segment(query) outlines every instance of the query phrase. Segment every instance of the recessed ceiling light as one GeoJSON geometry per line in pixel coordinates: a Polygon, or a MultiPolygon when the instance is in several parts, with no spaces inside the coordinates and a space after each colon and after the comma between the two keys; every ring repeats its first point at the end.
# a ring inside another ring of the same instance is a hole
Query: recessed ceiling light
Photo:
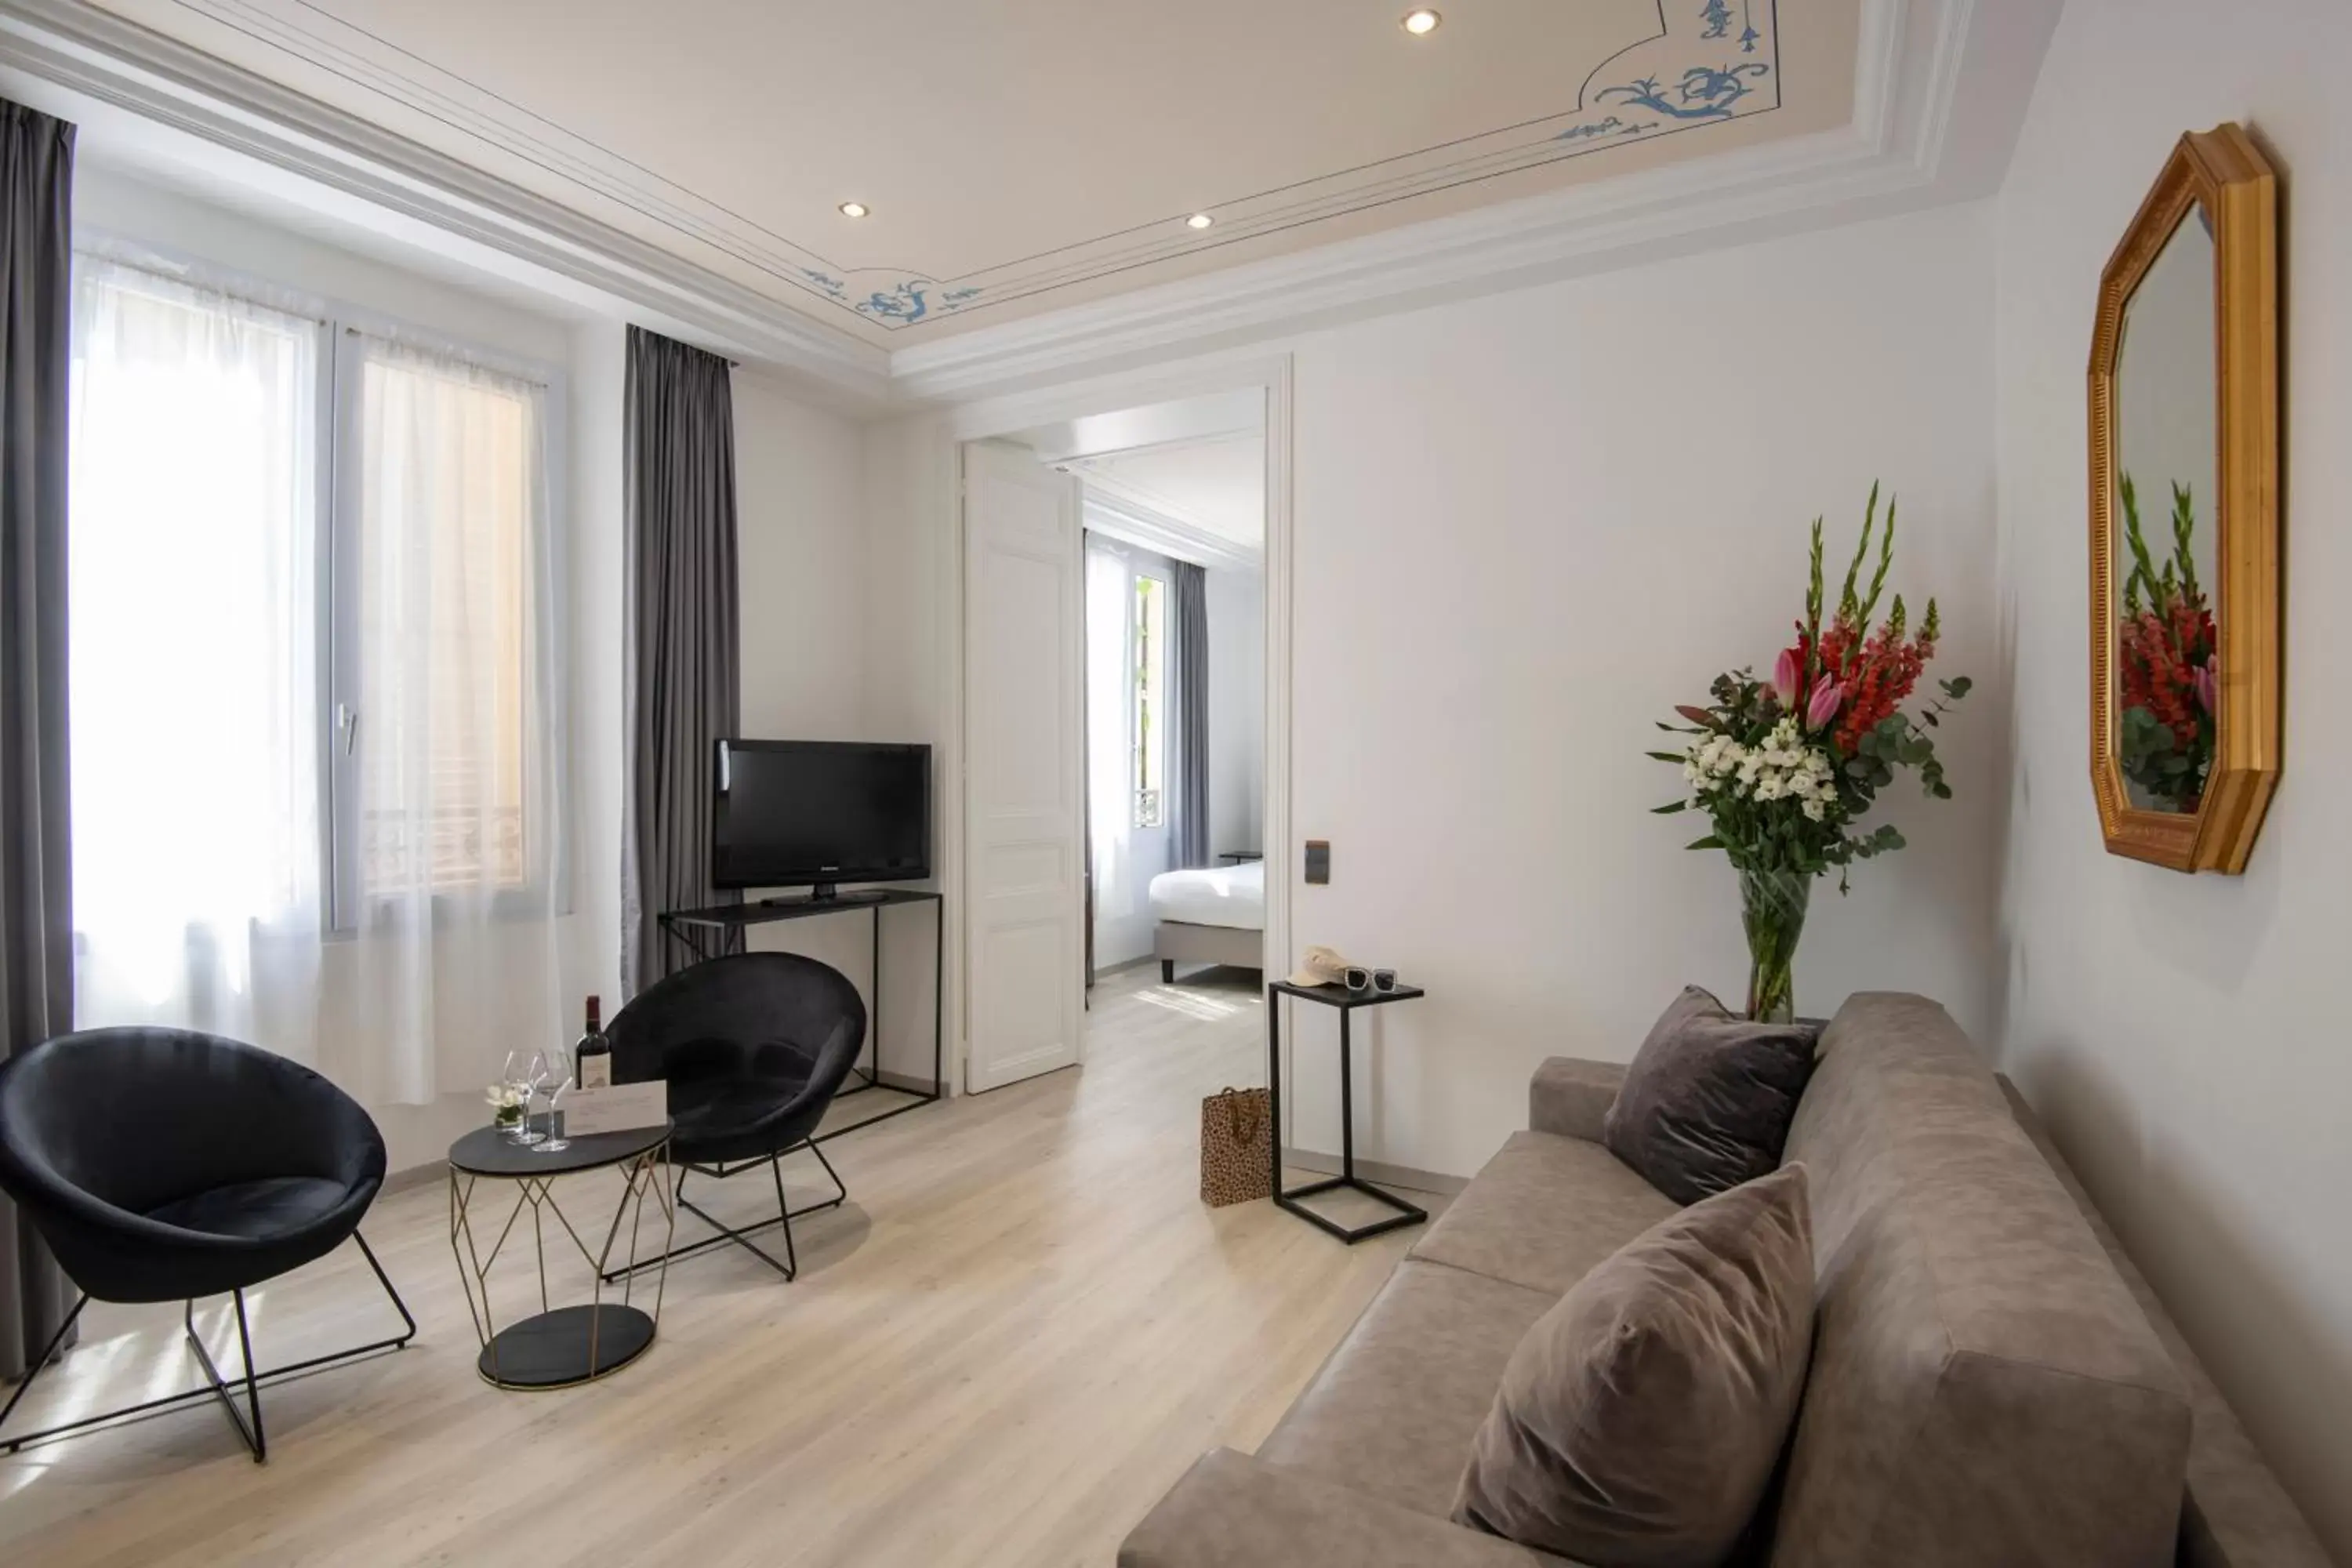
{"type": "Polygon", "coordinates": [[[1214,220],[1211,215],[1204,213],[1195,213],[1186,219],[1187,226],[1195,230],[1205,229],[1212,226],[1214,220]]]}
{"type": "Polygon", "coordinates": [[[840,204],[838,210],[845,216],[855,219],[868,216],[869,209],[866,205],[856,201],[850,201],[840,204]]]}
{"type": "Polygon", "coordinates": [[[1442,14],[1433,9],[1421,8],[1405,13],[1400,24],[1408,34],[1416,37],[1424,37],[1435,31],[1443,21],[1442,14]]]}

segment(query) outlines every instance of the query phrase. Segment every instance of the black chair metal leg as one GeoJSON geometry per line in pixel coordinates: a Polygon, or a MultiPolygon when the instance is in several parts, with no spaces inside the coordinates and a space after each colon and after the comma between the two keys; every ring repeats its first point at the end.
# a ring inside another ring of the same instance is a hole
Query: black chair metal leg
{"type": "Polygon", "coordinates": [[[770,1163],[787,1255],[787,1265],[784,1272],[787,1281],[796,1279],[797,1261],[790,1221],[791,1215],[781,1180],[781,1156],[772,1157],[770,1163]]]}
{"type": "Polygon", "coordinates": [[[756,1160],[730,1168],[681,1164],[674,1192],[675,1204],[709,1226],[717,1234],[652,1257],[626,1263],[603,1274],[605,1283],[614,1283],[636,1271],[676,1261],[731,1242],[754,1254],[789,1282],[797,1277],[796,1246],[791,1229],[792,1219],[841,1205],[846,1199],[846,1186],[817,1144],[807,1141],[768,1156],[778,1208],[777,1215],[739,1227],[724,1224],[682,1194],[689,1173],[720,1180],[755,1167],[756,1160]],[[815,1155],[836,1189],[835,1197],[794,1209],[786,1201],[781,1176],[781,1157],[804,1148],[815,1155]],[[786,1259],[782,1261],[748,1238],[772,1226],[783,1227],[786,1259]]]}
{"type": "Polygon", "coordinates": [[[221,1376],[193,1321],[193,1300],[184,1306],[184,1336],[196,1355],[206,1377],[209,1392],[219,1401],[224,1412],[257,1464],[266,1461],[266,1440],[262,1426],[257,1380],[252,1360],[248,1328],[242,1289],[233,1291],[250,1419],[240,1414],[225,1379],[221,1376]]]}
{"type": "MultiPolygon", "coordinates": [[[[352,1233],[386,1296],[404,1321],[404,1331],[395,1337],[314,1357],[273,1369],[257,1372],[252,1356],[248,1320],[241,1289],[235,1294],[247,1409],[239,1412],[228,1384],[220,1374],[193,1322],[193,1300],[184,1304],[184,1331],[199,1361],[206,1381],[199,1387],[0,1441],[0,1452],[15,1453],[26,1444],[206,1398],[217,1399],[257,1463],[266,1460],[266,1443],[257,1393],[261,1385],[315,1369],[404,1347],[417,1333],[417,1322],[362,1236],[352,1233]]],[[[31,1369],[0,1413],[1,1428],[43,1365],[53,1356],[89,1298],[84,1294],[54,1337],[40,1363],[31,1369]]]]}
{"type": "MultiPolygon", "coordinates": [[[[0,1428],[5,1428],[7,1419],[30,1388],[35,1380],[58,1352],[90,1298],[85,1293],[80,1295],[38,1357],[30,1364],[5,1406],[0,1406],[0,1428]]],[[[47,1434],[37,1433],[9,1440],[5,1444],[5,1451],[12,1454],[17,1451],[25,1442],[47,1434]]]]}

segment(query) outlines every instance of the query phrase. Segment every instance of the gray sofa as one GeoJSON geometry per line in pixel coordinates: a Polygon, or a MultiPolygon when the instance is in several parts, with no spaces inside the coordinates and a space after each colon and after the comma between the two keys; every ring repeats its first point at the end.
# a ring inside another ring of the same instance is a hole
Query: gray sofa
{"type": "MultiPolygon", "coordinates": [[[[1916,995],[1861,994],[1832,1020],[1790,1131],[1785,1158],[1807,1163],[1814,1217],[1818,1300],[1815,1354],[1780,1480],[1760,1522],[1775,1568],[1999,1565],[2002,1568],[2323,1567],[2328,1560],[2039,1129],[1939,1006],[1916,995]]],[[[1622,1067],[1555,1058],[1533,1080],[1529,1131],[1516,1133],[1428,1230],[1254,1458],[1223,1448],[1202,1458],[1129,1536],[1118,1558],[1129,1568],[1507,1568],[1562,1561],[1448,1521],[1455,1481],[1512,1350],[1529,1325],[1592,1266],[1675,1208],[1599,1142],[1622,1067]]]]}

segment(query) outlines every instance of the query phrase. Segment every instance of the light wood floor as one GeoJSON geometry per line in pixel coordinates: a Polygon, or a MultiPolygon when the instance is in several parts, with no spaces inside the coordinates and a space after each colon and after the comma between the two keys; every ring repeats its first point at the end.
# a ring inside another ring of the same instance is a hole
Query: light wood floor
{"type": "MultiPolygon", "coordinates": [[[[1163,988],[1151,966],[1108,978],[1097,989],[1086,1068],[913,1113],[827,1145],[853,1201],[796,1225],[803,1274],[787,1285],[731,1247],[672,1269],[657,1342],[644,1359],[601,1384],[551,1394],[505,1393],[480,1383],[439,1181],[383,1199],[365,1229],[423,1327],[408,1349],[264,1390],[271,1459],[257,1468],[209,1405],[0,1458],[0,1562],[61,1565],[533,1563],[664,1564],[1108,1564],[1119,1539],[1201,1452],[1220,1444],[1254,1448],[1388,1274],[1412,1232],[1347,1248],[1263,1202],[1212,1212],[1197,1201],[1198,1100],[1222,1086],[1263,1081],[1262,994],[1233,971],[1163,988]]],[[[196,1373],[172,1311],[90,1309],[92,1331],[11,1421],[34,1426],[187,1385],[196,1373]]],[[[396,1327],[356,1251],[351,1248],[252,1295],[262,1365],[289,1361],[396,1327]]],[[[575,1217],[608,1218],[618,1181],[593,1174],[566,1183],[559,1197],[575,1217]]],[[[747,1222],[760,1213],[761,1183],[748,1176],[719,1190],[716,1211],[747,1222]]],[[[518,1315],[535,1289],[521,1256],[503,1276],[502,1311],[518,1315]]],[[[234,1323],[213,1305],[198,1315],[226,1368],[234,1362],[234,1323]]],[[[586,1266],[550,1247],[557,1290],[584,1293],[586,1266]]]]}

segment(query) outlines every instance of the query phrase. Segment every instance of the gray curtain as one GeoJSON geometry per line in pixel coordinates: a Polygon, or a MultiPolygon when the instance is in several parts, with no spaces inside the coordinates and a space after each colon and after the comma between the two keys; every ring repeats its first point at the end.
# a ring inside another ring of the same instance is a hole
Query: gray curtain
{"type": "MultiPolygon", "coordinates": [[[[71,1027],[72,997],[68,702],[68,424],[74,126],[0,99],[0,999],[5,999],[5,1034],[0,1055],[11,1056],[71,1027]]],[[[45,1246],[5,1197],[0,1197],[0,1378],[18,1379],[57,1331],[74,1293],[45,1246]]]]}
{"type": "Polygon", "coordinates": [[[1209,769],[1209,658],[1204,569],[1195,563],[1172,562],[1174,625],[1171,644],[1175,668],[1171,684],[1174,750],[1172,786],[1171,864],[1179,868],[1204,867],[1211,863],[1209,769]]]}
{"type": "Polygon", "coordinates": [[[625,998],[682,965],[680,953],[656,923],[662,912],[739,900],[740,894],[720,895],[709,882],[715,741],[740,733],[740,657],[734,444],[728,362],[717,356],[632,326],[628,334],[625,416],[626,501],[625,673],[630,755],[624,798],[621,984],[625,998]]]}

